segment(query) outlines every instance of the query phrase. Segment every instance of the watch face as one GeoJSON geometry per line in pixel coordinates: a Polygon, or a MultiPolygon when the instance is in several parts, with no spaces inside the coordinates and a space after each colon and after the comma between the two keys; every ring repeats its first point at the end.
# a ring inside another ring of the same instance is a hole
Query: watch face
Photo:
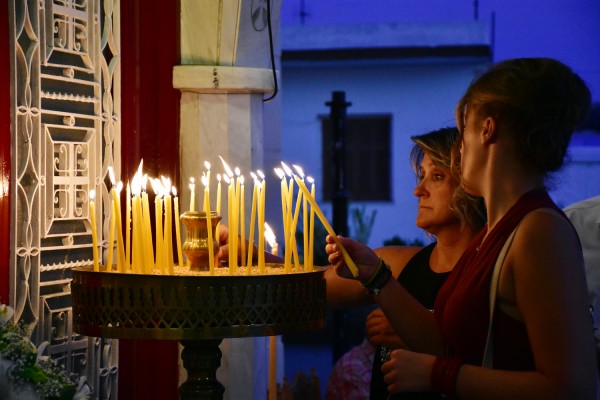
{"type": "Polygon", "coordinates": [[[267,0],[252,0],[251,5],[251,18],[253,26],[256,31],[260,31],[264,30],[267,25],[267,20],[268,16],[267,9],[267,0]]]}

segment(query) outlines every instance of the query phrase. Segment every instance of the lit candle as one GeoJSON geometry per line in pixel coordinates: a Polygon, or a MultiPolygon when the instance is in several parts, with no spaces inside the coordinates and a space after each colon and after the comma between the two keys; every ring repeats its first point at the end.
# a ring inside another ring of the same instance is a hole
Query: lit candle
{"type": "Polygon", "coordinates": [[[293,181],[293,174],[290,168],[283,162],[281,162],[284,171],[289,178],[289,185],[286,192],[287,196],[286,201],[286,230],[284,240],[285,249],[284,252],[284,268],[285,272],[289,272],[291,268],[291,260],[293,248],[292,242],[290,238],[293,234],[292,230],[293,210],[293,194],[294,190],[293,181]]]}
{"type": "Polygon", "coordinates": [[[131,264],[131,189],[129,181],[126,187],[126,225],[125,230],[126,234],[125,249],[125,255],[126,269],[129,269],[131,264]]]}
{"type": "Polygon", "coordinates": [[[234,260],[234,252],[232,246],[232,218],[233,220],[232,213],[233,191],[233,187],[232,182],[227,174],[222,176],[226,184],[228,184],[228,207],[227,211],[228,219],[230,225],[229,236],[229,250],[228,257],[229,271],[232,275],[233,273],[232,267],[234,263],[233,258],[234,260]]]}
{"type": "Polygon", "coordinates": [[[115,224],[117,244],[117,255],[116,253],[117,269],[120,272],[124,272],[125,259],[123,238],[121,218],[120,197],[120,192],[122,189],[122,182],[116,183],[114,172],[112,167],[108,167],[108,173],[112,186],[111,193],[113,197],[113,211],[115,218],[115,224]]]}
{"type": "Polygon", "coordinates": [[[162,222],[163,214],[163,199],[162,201],[163,190],[162,185],[159,179],[153,179],[151,181],[153,189],[155,193],[155,222],[156,262],[156,266],[160,271],[161,273],[165,273],[166,267],[164,256],[164,249],[163,226],[162,222]]]}
{"type": "Polygon", "coordinates": [[[225,182],[229,184],[228,191],[228,204],[227,202],[228,209],[229,239],[229,273],[233,274],[237,265],[237,216],[235,211],[235,181],[233,172],[229,166],[221,156],[219,156],[227,175],[223,176],[225,182]]]}
{"type": "Polygon", "coordinates": [[[240,247],[239,241],[240,225],[240,191],[241,193],[240,169],[236,166],[235,171],[236,178],[235,179],[234,198],[233,219],[234,229],[234,233],[232,237],[230,234],[230,244],[233,238],[235,260],[235,265],[234,272],[238,271],[237,270],[238,262],[238,255],[240,247]]]}
{"type": "Polygon", "coordinates": [[[164,246],[163,246],[166,265],[166,273],[173,274],[174,270],[173,252],[172,233],[172,208],[171,185],[170,179],[163,176],[161,177],[163,184],[165,220],[164,227],[164,246]]]}
{"type": "Polygon", "coordinates": [[[296,204],[292,221],[290,228],[289,237],[289,244],[292,250],[288,253],[286,250],[286,258],[285,268],[286,268],[285,272],[287,273],[291,272],[291,260],[292,252],[294,255],[294,264],[297,268],[299,265],[295,237],[295,233],[299,216],[299,211],[301,207],[302,193],[300,189],[297,195],[296,204]]]}
{"type": "Polygon", "coordinates": [[[145,273],[150,273],[155,267],[153,243],[151,225],[151,220],[148,194],[146,189],[148,178],[147,174],[144,174],[142,181],[141,205],[140,224],[143,228],[141,232],[141,239],[143,254],[143,269],[145,273]]]}
{"type": "Polygon", "coordinates": [[[90,203],[89,204],[89,211],[91,223],[92,243],[93,249],[92,247],[93,255],[93,270],[98,273],[99,269],[98,248],[97,231],[96,216],[95,203],[94,199],[95,197],[95,190],[91,189],[89,192],[90,203]]]}
{"type": "MultiPolygon", "coordinates": [[[[311,206],[310,219],[309,229],[310,229],[309,235],[308,254],[309,254],[308,265],[309,270],[312,271],[314,266],[314,232],[315,214],[314,207],[311,206]]],[[[311,195],[312,199],[316,202],[316,192],[314,180],[312,177],[307,177],[307,181],[311,183],[311,195]]]]}
{"type": "MultiPolygon", "coordinates": [[[[308,223],[308,217],[307,200],[306,196],[303,196],[302,206],[303,216],[303,229],[302,233],[303,239],[303,257],[304,269],[307,270],[307,265],[309,254],[308,244],[309,240],[308,223]]],[[[301,179],[304,179],[304,174],[302,168],[297,165],[293,165],[301,179]]]]}
{"type": "MultiPolygon", "coordinates": [[[[218,180],[217,189],[216,209],[216,213],[220,215],[221,211],[221,194],[222,190],[221,185],[221,175],[217,173],[217,182],[218,180]]],[[[216,239],[220,244],[220,221],[219,221],[216,226],[216,239]]]]}
{"type": "Polygon", "coordinates": [[[240,240],[241,252],[240,265],[243,265],[244,261],[246,258],[245,225],[245,194],[244,177],[240,175],[240,194],[239,198],[240,198],[239,204],[240,214],[239,222],[240,226],[240,240]]]}
{"type": "Polygon", "coordinates": [[[111,205],[110,207],[111,213],[110,217],[109,230],[108,251],[106,267],[107,267],[107,271],[111,271],[112,267],[114,247],[114,234],[115,228],[116,214],[114,200],[114,196],[112,196],[112,191],[114,191],[114,188],[111,188],[111,205]]]}
{"type": "Polygon", "coordinates": [[[195,180],[192,176],[190,179],[189,187],[191,192],[190,203],[190,211],[195,211],[195,180]]]}
{"type": "Polygon", "coordinates": [[[132,268],[133,272],[141,272],[141,267],[143,263],[143,240],[142,235],[143,229],[142,220],[141,201],[140,197],[142,186],[142,179],[141,171],[138,170],[133,179],[131,188],[133,196],[132,199],[132,268]]]}
{"type": "Polygon", "coordinates": [[[117,266],[119,272],[125,272],[125,261],[124,244],[122,228],[121,212],[120,201],[120,193],[122,189],[123,185],[121,181],[119,181],[113,193],[116,199],[115,203],[116,223],[117,250],[117,266]]]}
{"type": "Polygon", "coordinates": [[[209,185],[208,176],[202,176],[202,182],[204,186],[204,202],[205,208],[204,210],[206,214],[207,222],[208,243],[209,253],[209,270],[211,275],[213,275],[215,266],[214,258],[214,254],[212,226],[212,220],[210,204],[209,185]]]}
{"type": "Polygon", "coordinates": [[[253,179],[253,191],[251,207],[251,211],[249,233],[248,247],[247,268],[247,272],[249,276],[251,273],[254,243],[254,228],[256,221],[256,213],[258,197],[259,195],[258,188],[260,184],[256,175],[251,171],[251,176],[253,179]]]}
{"type": "Polygon", "coordinates": [[[178,266],[184,266],[182,248],[181,235],[180,220],[179,201],[176,188],[173,185],[172,190],[174,198],[175,225],[176,235],[177,248],[178,260],[178,266]]]}
{"type": "Polygon", "coordinates": [[[275,172],[281,180],[281,202],[282,218],[284,237],[284,244],[285,242],[285,238],[288,234],[287,221],[287,183],[285,177],[285,172],[280,168],[274,168],[275,172]]]}
{"type": "MultiPolygon", "coordinates": [[[[244,187],[244,177],[240,173],[240,169],[236,167],[235,172],[236,177],[235,182],[235,214],[236,224],[235,229],[237,234],[235,236],[235,254],[241,253],[241,261],[240,265],[243,265],[246,258],[246,247],[244,241],[246,238],[244,234],[244,197],[243,193],[244,187]]],[[[236,267],[238,264],[238,259],[236,255],[236,267]]]]}
{"type": "Polygon", "coordinates": [[[303,181],[299,179],[296,175],[294,178],[299,187],[307,198],[311,204],[318,217],[324,226],[328,233],[333,239],[342,253],[344,260],[354,277],[358,277],[358,269],[353,261],[340,241],[320,209],[318,205],[311,195],[308,189],[305,185],[303,181]]]}
{"type": "Polygon", "coordinates": [[[259,231],[258,250],[258,266],[260,275],[265,273],[264,239],[265,208],[266,188],[266,182],[263,175],[261,171],[257,171],[258,175],[262,178],[262,181],[260,189],[260,197],[258,207],[258,227],[259,231]]]}

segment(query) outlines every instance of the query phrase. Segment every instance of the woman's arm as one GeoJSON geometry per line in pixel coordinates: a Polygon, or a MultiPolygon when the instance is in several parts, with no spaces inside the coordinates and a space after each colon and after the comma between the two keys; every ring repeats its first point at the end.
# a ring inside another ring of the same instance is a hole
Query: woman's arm
{"type": "MultiPolygon", "coordinates": [[[[423,306],[406,291],[395,279],[391,278],[386,282],[377,295],[373,296],[388,318],[392,326],[408,347],[418,351],[434,354],[440,354],[443,342],[432,313],[423,306]]],[[[329,260],[338,275],[344,279],[353,279],[355,287],[360,287],[359,282],[366,282],[373,274],[379,261],[377,254],[367,246],[351,239],[339,237],[340,241],[359,269],[359,276],[354,278],[345,263],[332,237],[328,236],[326,250],[329,255],[329,260]]]]}
{"type": "MultiPolygon", "coordinates": [[[[572,228],[562,216],[539,210],[528,215],[521,224],[506,259],[500,281],[498,302],[501,309],[525,323],[535,363],[535,371],[521,372],[486,369],[478,366],[464,365],[460,368],[456,383],[457,395],[462,399],[511,399],[595,399],[598,379],[595,357],[592,324],[589,313],[581,250],[576,236],[572,228]]],[[[382,366],[390,391],[431,390],[430,378],[434,358],[428,355],[397,350],[392,352],[390,361],[382,366]]]]}

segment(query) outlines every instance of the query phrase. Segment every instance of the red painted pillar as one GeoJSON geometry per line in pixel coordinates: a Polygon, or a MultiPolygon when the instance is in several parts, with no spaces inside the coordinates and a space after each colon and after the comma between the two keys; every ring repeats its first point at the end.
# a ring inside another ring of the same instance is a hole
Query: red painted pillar
{"type": "Polygon", "coordinates": [[[11,142],[10,91],[10,68],[9,37],[9,27],[8,2],[3,2],[0,8],[0,82],[2,82],[0,92],[0,303],[8,304],[9,298],[9,275],[10,253],[10,204],[11,190],[10,186],[11,158],[10,150],[11,142]]]}
{"type": "MultiPolygon", "coordinates": [[[[172,66],[179,64],[179,1],[121,0],[121,80],[122,84],[121,107],[122,180],[131,180],[142,158],[144,171],[156,178],[161,174],[170,178],[180,191],[182,187],[179,176],[179,91],[172,88],[172,66]]],[[[178,399],[178,343],[174,341],[120,340],[119,367],[119,398],[124,400],[147,399],[178,399]]]]}

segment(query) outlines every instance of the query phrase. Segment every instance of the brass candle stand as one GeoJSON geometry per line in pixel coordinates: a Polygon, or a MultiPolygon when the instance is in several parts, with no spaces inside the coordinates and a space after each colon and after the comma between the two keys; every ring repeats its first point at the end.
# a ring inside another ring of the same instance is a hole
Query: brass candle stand
{"type": "MultiPolygon", "coordinates": [[[[72,268],[73,276],[71,286],[73,306],[73,330],[86,336],[131,339],[177,340],[183,345],[182,360],[189,377],[179,388],[180,400],[222,400],[225,388],[216,378],[216,372],[221,362],[221,352],[219,346],[223,338],[281,335],[285,333],[297,333],[324,328],[326,306],[324,268],[316,268],[312,271],[285,274],[281,273],[260,275],[212,275],[208,274],[171,275],[124,273],[108,271],[95,272],[92,267],[72,268]]],[[[268,268],[283,268],[282,265],[268,264],[268,268]]]]}

